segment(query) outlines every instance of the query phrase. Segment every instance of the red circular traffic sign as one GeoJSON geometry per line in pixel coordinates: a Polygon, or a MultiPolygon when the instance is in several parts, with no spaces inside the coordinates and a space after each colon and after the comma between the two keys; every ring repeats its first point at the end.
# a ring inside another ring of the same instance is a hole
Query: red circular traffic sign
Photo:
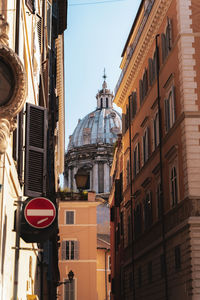
{"type": "Polygon", "coordinates": [[[53,222],[56,216],[56,210],[54,205],[49,199],[41,197],[37,197],[39,198],[33,198],[33,199],[29,201],[24,210],[24,215],[27,222],[33,227],[42,229],[43,228],[49,227],[53,222]]]}

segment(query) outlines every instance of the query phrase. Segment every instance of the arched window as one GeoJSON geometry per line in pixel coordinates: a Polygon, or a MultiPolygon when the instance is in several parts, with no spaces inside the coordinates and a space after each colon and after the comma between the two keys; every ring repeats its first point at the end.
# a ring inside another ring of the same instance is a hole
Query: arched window
{"type": "Polygon", "coordinates": [[[171,173],[171,192],[172,202],[172,206],[175,206],[177,204],[178,200],[178,196],[177,181],[177,173],[175,165],[173,168],[172,166],[171,173]]]}
{"type": "Polygon", "coordinates": [[[108,108],[108,98],[106,96],[106,108],[108,108]]]}

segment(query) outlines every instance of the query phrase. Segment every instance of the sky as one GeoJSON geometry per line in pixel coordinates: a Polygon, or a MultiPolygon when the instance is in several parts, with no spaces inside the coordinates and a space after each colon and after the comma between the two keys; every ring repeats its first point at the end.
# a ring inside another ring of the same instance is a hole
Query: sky
{"type": "MultiPolygon", "coordinates": [[[[114,92],[115,87],[121,72],[120,66],[121,60],[121,55],[130,31],[141,0],[68,0],[68,12],[67,29],[64,36],[65,50],[64,56],[65,62],[65,148],[67,148],[69,137],[73,132],[78,122],[78,119],[81,119],[96,108],[96,93],[101,89],[103,81],[103,77],[104,67],[107,77],[107,84],[109,89],[114,92]]],[[[121,110],[114,105],[114,109],[121,110]]]]}

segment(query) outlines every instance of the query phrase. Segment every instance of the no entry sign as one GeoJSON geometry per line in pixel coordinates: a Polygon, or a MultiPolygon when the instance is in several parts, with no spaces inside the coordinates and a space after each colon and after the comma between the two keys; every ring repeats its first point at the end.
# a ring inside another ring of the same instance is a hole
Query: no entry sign
{"type": "Polygon", "coordinates": [[[49,199],[41,197],[37,197],[39,198],[34,198],[29,201],[26,206],[24,210],[24,215],[27,222],[33,227],[42,229],[43,228],[49,227],[53,222],[56,216],[56,210],[54,205],[49,199]]]}

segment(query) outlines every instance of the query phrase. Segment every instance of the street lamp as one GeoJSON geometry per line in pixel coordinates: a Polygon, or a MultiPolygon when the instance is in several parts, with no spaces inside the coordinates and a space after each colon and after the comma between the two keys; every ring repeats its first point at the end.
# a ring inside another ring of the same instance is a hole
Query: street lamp
{"type": "Polygon", "coordinates": [[[68,276],[70,283],[73,281],[74,275],[73,271],[71,269],[68,274],[68,276]]]}
{"type": "Polygon", "coordinates": [[[76,173],[74,177],[75,177],[76,184],[77,188],[80,192],[84,189],[86,189],[87,185],[87,183],[89,176],[88,172],[82,168],[83,169],[79,169],[77,173],[76,173]]]}
{"type": "MultiPolygon", "coordinates": [[[[74,275],[73,271],[71,269],[68,274],[68,278],[70,283],[73,281],[74,275]]],[[[69,282],[65,281],[63,282],[57,282],[56,285],[59,286],[63,284],[67,284],[69,282]]]]}

